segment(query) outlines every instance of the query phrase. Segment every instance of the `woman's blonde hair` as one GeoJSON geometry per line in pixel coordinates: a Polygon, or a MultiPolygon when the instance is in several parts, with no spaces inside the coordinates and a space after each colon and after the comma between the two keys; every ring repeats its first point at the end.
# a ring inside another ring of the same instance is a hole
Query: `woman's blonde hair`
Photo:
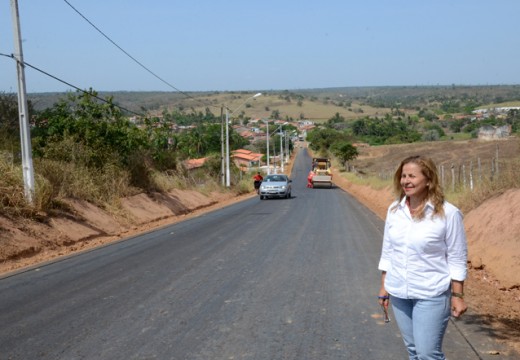
{"type": "Polygon", "coordinates": [[[423,175],[427,178],[428,183],[427,190],[427,195],[420,207],[415,218],[419,219],[423,219],[425,215],[424,211],[426,202],[429,201],[434,205],[433,217],[437,215],[443,217],[444,215],[444,206],[443,206],[445,198],[442,188],[439,182],[439,178],[436,166],[432,159],[418,155],[405,158],[400,164],[394,175],[393,183],[395,192],[398,196],[399,202],[406,196],[401,184],[401,178],[404,165],[411,163],[413,163],[419,166],[423,175]]]}

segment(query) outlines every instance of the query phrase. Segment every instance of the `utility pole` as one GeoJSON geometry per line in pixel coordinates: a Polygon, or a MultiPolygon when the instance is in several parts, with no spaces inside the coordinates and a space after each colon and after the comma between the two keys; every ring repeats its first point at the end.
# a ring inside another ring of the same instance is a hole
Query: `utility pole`
{"type": "Polygon", "coordinates": [[[226,144],[226,165],[225,163],[226,171],[226,187],[230,187],[230,160],[229,139],[229,111],[227,107],[226,110],[226,124],[225,128],[226,144]]]}
{"type": "Polygon", "coordinates": [[[289,149],[289,141],[290,141],[288,136],[287,131],[284,131],[285,146],[286,152],[285,151],[286,157],[286,164],[290,163],[289,162],[290,156],[291,155],[289,149]]]}
{"type": "MultiPolygon", "coordinates": [[[[276,161],[276,143],[274,138],[273,141],[273,168],[274,174],[277,174],[276,161]]],[[[276,128],[273,132],[273,137],[276,133],[276,128]]]]}
{"type": "Polygon", "coordinates": [[[270,172],[270,163],[269,156],[270,158],[269,149],[269,119],[267,119],[266,122],[266,128],[267,126],[266,135],[267,135],[266,139],[267,165],[267,173],[269,176],[270,172]]]}
{"type": "Polygon", "coordinates": [[[284,171],[284,156],[283,139],[283,135],[282,128],[280,125],[280,133],[279,131],[280,137],[280,147],[281,163],[280,161],[281,169],[281,173],[285,172],[284,171]]]}
{"type": "Polygon", "coordinates": [[[222,186],[225,186],[225,170],[224,151],[224,124],[223,107],[221,107],[221,180],[222,186]]]}
{"type": "Polygon", "coordinates": [[[229,123],[230,115],[233,115],[237,111],[251,99],[255,98],[262,95],[262,93],[256,93],[256,94],[248,98],[234,110],[230,112],[229,108],[226,105],[226,121],[225,128],[226,148],[225,173],[226,183],[226,187],[230,187],[230,147],[229,140],[230,142],[229,135],[229,123]]]}
{"type": "Polygon", "coordinates": [[[23,57],[20,26],[18,6],[17,0],[11,0],[11,5],[14,33],[14,37],[15,53],[13,54],[16,61],[18,80],[18,104],[19,112],[20,134],[22,158],[22,166],[25,196],[28,203],[32,204],[35,190],[31,140],[29,122],[29,117],[27,100],[23,57]]]}

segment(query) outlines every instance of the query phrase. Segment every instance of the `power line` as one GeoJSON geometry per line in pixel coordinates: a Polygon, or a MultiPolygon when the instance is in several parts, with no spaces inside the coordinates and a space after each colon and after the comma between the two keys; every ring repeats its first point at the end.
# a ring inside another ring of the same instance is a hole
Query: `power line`
{"type": "Polygon", "coordinates": [[[162,78],[147,67],[130,54],[115,42],[95,25],[87,18],[72,5],[66,0],[63,1],[76,12],[80,16],[86,21],[104,37],[111,43],[115,46],[122,52],[136,63],[145,70],[159,80],[171,88],[187,97],[200,103],[205,106],[210,106],[216,108],[221,108],[211,104],[208,105],[185,92],[177,88],[162,78]]]}
{"type": "MultiPolygon", "coordinates": [[[[32,65],[24,61],[23,60],[23,65],[31,68],[62,83],[67,85],[85,94],[88,94],[101,101],[105,103],[109,103],[107,100],[82,89],[59,78],[51,74],[32,65]]],[[[146,117],[146,115],[132,111],[116,104],[111,104],[116,107],[133,114],[141,116],[146,117]]],[[[1,56],[3,56],[14,59],[16,62],[17,60],[12,53],[11,55],[0,53],[1,56]]]]}

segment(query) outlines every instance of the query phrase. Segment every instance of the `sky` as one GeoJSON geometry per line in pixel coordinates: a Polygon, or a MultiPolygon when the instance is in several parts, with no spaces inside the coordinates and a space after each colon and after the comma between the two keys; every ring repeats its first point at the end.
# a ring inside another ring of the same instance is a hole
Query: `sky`
{"type": "MultiPolygon", "coordinates": [[[[99,91],[257,91],[366,86],[481,85],[520,84],[520,38],[519,29],[520,0],[265,0],[261,1],[219,0],[18,0],[23,56],[25,62],[80,89],[93,89],[99,91]]],[[[0,55],[0,92],[17,92],[16,63],[10,55],[14,53],[13,21],[11,7],[12,0],[0,0],[0,55]]],[[[25,73],[27,93],[74,91],[72,87],[27,66],[25,73]]]]}

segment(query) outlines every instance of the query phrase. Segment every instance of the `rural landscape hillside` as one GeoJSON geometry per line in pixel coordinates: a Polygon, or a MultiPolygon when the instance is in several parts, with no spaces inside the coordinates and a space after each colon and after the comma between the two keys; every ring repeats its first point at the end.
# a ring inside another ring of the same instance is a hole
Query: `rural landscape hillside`
{"type": "MultiPolygon", "coordinates": [[[[221,185],[221,121],[226,108],[231,112],[232,149],[244,148],[252,152],[265,153],[267,129],[253,121],[264,120],[291,134],[292,158],[303,143],[316,153],[334,158],[334,184],[349,192],[383,219],[392,197],[390,185],[393,172],[401,159],[418,153],[432,157],[438,164],[447,198],[463,210],[470,249],[470,277],[467,282],[468,303],[488,330],[520,351],[520,248],[517,236],[520,232],[519,191],[520,142],[518,135],[520,120],[520,86],[466,87],[420,87],[344,88],[267,92],[253,99],[254,92],[223,92],[187,94],[167,93],[31,94],[30,98],[36,115],[33,123],[37,189],[36,204],[25,204],[15,135],[16,119],[11,111],[1,133],[4,140],[0,159],[2,195],[0,210],[0,271],[4,274],[116,241],[234,202],[253,195],[250,174],[233,165],[230,188],[221,185]],[[205,166],[191,170],[185,165],[191,159],[205,159],[205,166]],[[488,131],[504,128],[509,132],[497,138],[488,131]],[[60,101],[72,95],[69,103],[60,101]],[[238,131],[250,132],[245,138],[238,131]],[[106,97],[106,104],[98,100],[106,97]]],[[[278,138],[271,143],[273,153],[280,150],[278,138]]],[[[257,158],[256,167],[264,160],[257,158]]]]}
{"type": "MultiPolygon", "coordinates": [[[[269,118],[273,110],[278,110],[282,119],[289,118],[297,120],[301,118],[322,121],[327,120],[337,113],[347,119],[355,119],[365,115],[383,115],[393,109],[400,109],[408,114],[416,114],[421,108],[428,109],[440,108],[444,102],[446,110],[451,105],[453,111],[456,105],[471,105],[484,104],[488,106],[508,106],[520,104],[520,85],[505,85],[503,86],[440,86],[422,87],[418,86],[386,87],[356,87],[286,90],[268,90],[225,92],[199,92],[186,94],[175,92],[98,92],[101,98],[114,98],[114,103],[128,110],[139,113],[161,114],[165,110],[199,111],[204,112],[207,108],[216,115],[220,115],[221,108],[226,107],[234,111],[248,96],[261,91],[262,97],[239,110],[248,117],[269,118]]],[[[62,93],[37,93],[28,95],[36,110],[40,110],[50,107],[65,95],[62,93]]]]}

